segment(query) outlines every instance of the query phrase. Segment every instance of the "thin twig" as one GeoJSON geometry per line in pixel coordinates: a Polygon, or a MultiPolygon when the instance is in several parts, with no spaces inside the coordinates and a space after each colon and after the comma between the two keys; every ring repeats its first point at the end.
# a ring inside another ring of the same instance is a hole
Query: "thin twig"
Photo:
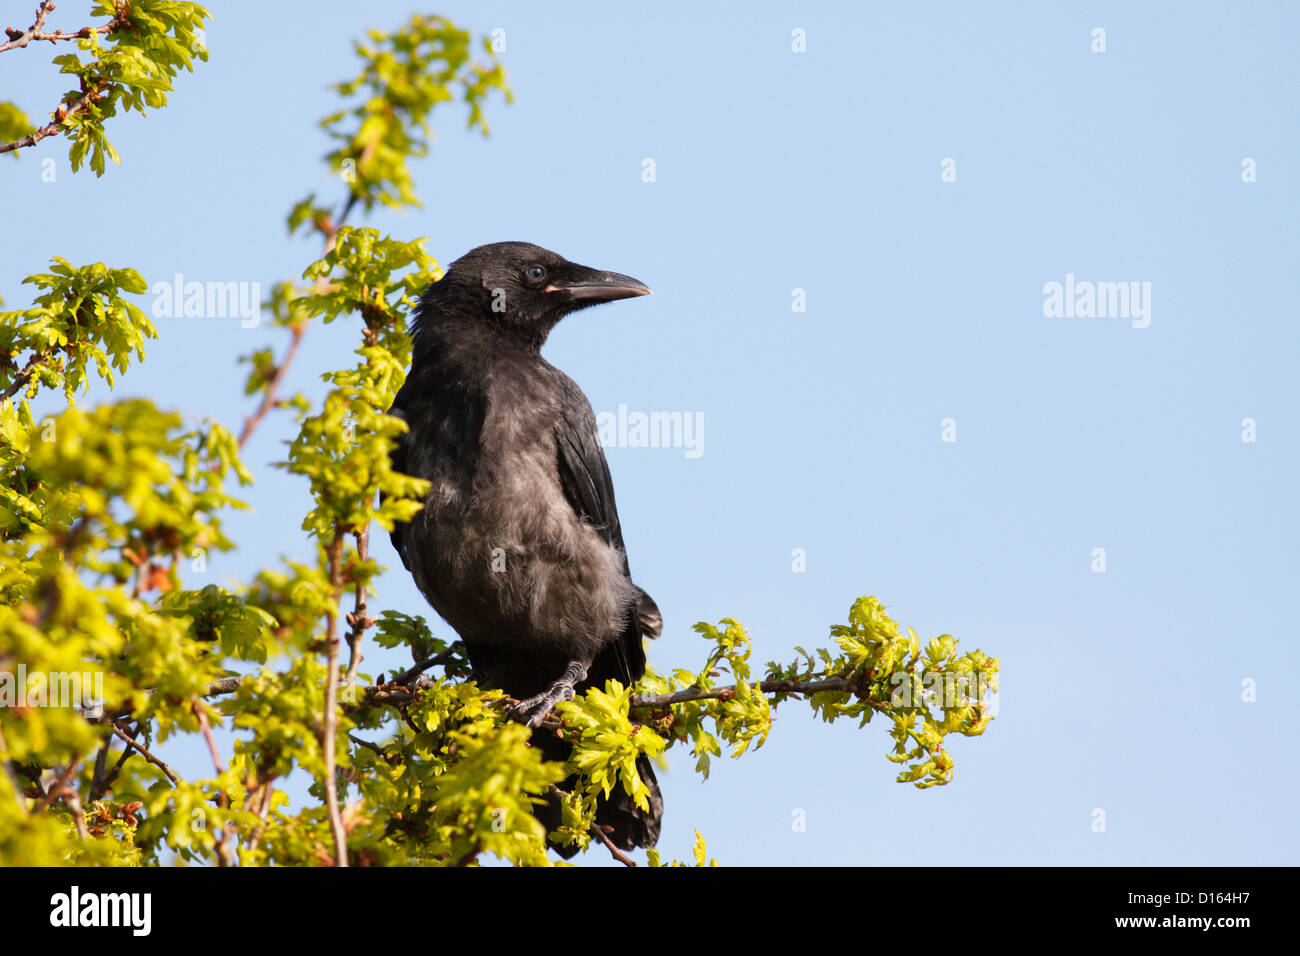
{"type": "MultiPolygon", "coordinates": [[[[831,677],[813,681],[771,680],[761,682],[757,689],[764,694],[788,693],[804,695],[830,691],[845,691],[860,693],[863,689],[861,682],[842,677],[831,677]]],[[[711,699],[728,700],[735,696],[738,688],[734,685],[705,689],[695,686],[669,694],[636,696],[631,699],[631,708],[658,708],[680,703],[711,699]]]]}
{"type": "MultiPolygon", "coordinates": [[[[406,688],[422,671],[434,666],[448,663],[456,657],[458,652],[452,648],[442,653],[419,662],[387,684],[367,686],[361,689],[360,702],[398,706],[414,701],[418,695],[406,688]]],[[[200,696],[204,698],[223,696],[237,691],[245,679],[242,674],[218,679],[211,683],[200,696]]],[[[103,717],[108,720],[118,720],[131,714],[130,708],[107,712],[103,717]]],[[[154,690],[144,690],[146,694],[153,694],[154,690]]]]}
{"type": "Polygon", "coordinates": [[[108,81],[102,81],[102,85],[86,92],[71,108],[62,103],[56,108],[54,121],[36,130],[32,133],[18,140],[0,145],[0,154],[35,145],[43,139],[59,130],[68,117],[87,111],[92,104],[107,94],[108,81]]]}
{"type": "MultiPolygon", "coordinates": [[[[237,444],[239,450],[243,449],[258,426],[269,412],[279,401],[278,394],[307,329],[308,320],[304,319],[298,322],[290,324],[291,340],[283,360],[277,365],[275,373],[267,385],[258,408],[245,419],[237,444]]],[[[335,248],[338,231],[342,226],[353,208],[356,199],[355,194],[351,194],[336,221],[327,221],[317,224],[325,239],[323,255],[327,255],[335,248]]],[[[318,292],[328,286],[328,278],[322,277],[316,283],[318,292]]]]}
{"type": "Polygon", "coordinates": [[[54,10],[56,5],[52,0],[42,0],[37,12],[36,22],[26,31],[18,31],[10,28],[5,31],[10,38],[9,42],[0,45],[0,53],[13,49],[26,47],[31,41],[46,41],[53,42],[88,38],[93,33],[110,34],[127,25],[129,21],[116,16],[107,24],[97,27],[86,26],[77,31],[69,33],[60,29],[52,33],[41,31],[46,15],[54,10]]]}
{"type": "MultiPolygon", "coordinates": [[[[236,692],[244,680],[244,676],[232,676],[219,679],[210,684],[206,690],[200,696],[204,698],[220,696],[236,692]]],[[[107,720],[114,721],[130,716],[132,712],[131,708],[125,708],[114,711],[107,711],[102,717],[107,720]]],[[[147,695],[151,695],[156,692],[152,689],[146,689],[142,692],[147,695]]]]}
{"type": "MultiPolygon", "coordinates": [[[[226,766],[219,753],[204,706],[201,701],[195,700],[192,706],[192,711],[195,715],[210,752],[213,763],[219,777],[226,773],[226,766]]],[[[234,852],[230,845],[230,827],[223,823],[216,844],[218,865],[222,867],[231,867],[235,865],[234,852]]],[[[229,807],[229,799],[224,789],[220,789],[218,796],[218,804],[223,811],[229,807]]]]}
{"type": "MultiPolygon", "coordinates": [[[[346,682],[350,687],[354,686],[358,668],[362,659],[360,648],[366,630],[375,622],[367,616],[367,586],[364,580],[358,579],[355,585],[354,611],[346,617],[350,627],[347,637],[350,653],[346,682]]],[[[358,564],[365,562],[368,558],[369,524],[356,533],[357,559],[358,564]]]]}
{"type": "Polygon", "coordinates": [[[102,790],[107,772],[107,760],[110,750],[110,743],[105,739],[100,745],[95,764],[90,787],[89,796],[91,802],[98,800],[102,794],[102,790]]]}
{"type": "Polygon", "coordinates": [[[5,30],[10,38],[8,42],[0,45],[0,52],[5,52],[11,49],[26,47],[33,39],[40,39],[39,34],[47,16],[55,7],[53,0],[41,0],[37,8],[35,23],[25,31],[5,30]]]}
{"type": "Polygon", "coordinates": [[[205,739],[216,771],[220,775],[227,771],[218,749],[205,710],[200,702],[196,702],[192,705],[192,710],[199,722],[201,731],[205,739]]]}
{"type": "Polygon", "coordinates": [[[396,759],[385,752],[382,747],[370,741],[365,740],[350,733],[347,735],[351,741],[375,753],[386,762],[390,764],[394,763],[396,759]]]}
{"type": "Polygon", "coordinates": [[[274,776],[261,783],[257,814],[260,822],[252,832],[247,850],[249,854],[255,853],[266,826],[266,821],[274,793],[273,782],[274,776]]]}
{"type": "Polygon", "coordinates": [[[327,239],[327,245],[326,252],[332,251],[335,243],[338,230],[346,221],[359,198],[358,194],[350,189],[349,194],[337,219],[336,223],[327,223],[324,228],[327,239]]]}
{"type": "Polygon", "coordinates": [[[243,680],[243,676],[234,676],[219,679],[213,682],[203,696],[205,697],[216,696],[228,693],[234,693],[239,687],[243,680]]]}
{"type": "MultiPolygon", "coordinates": [[[[418,662],[385,684],[367,686],[361,689],[360,704],[400,707],[418,700],[418,692],[408,687],[424,670],[451,662],[458,654],[458,648],[454,645],[439,654],[418,662]]],[[[793,694],[808,695],[824,692],[848,692],[862,696],[865,688],[862,681],[836,676],[810,681],[786,680],[768,680],[760,683],[757,690],[764,694],[793,694]]],[[[630,701],[630,709],[661,709],[675,704],[706,700],[730,700],[739,691],[735,684],[704,689],[694,686],[668,694],[633,696],[630,701]]],[[[245,678],[233,675],[213,682],[202,696],[213,697],[235,692],[245,678]]],[[[874,707],[887,706],[882,701],[868,700],[874,707]]],[[[514,703],[511,698],[502,698],[502,704],[514,703]]],[[[126,715],[112,714],[113,719],[126,715]]]]}
{"type": "Polygon", "coordinates": [[[173,785],[178,785],[180,781],[178,776],[162,761],[143,746],[122,732],[118,727],[116,723],[110,722],[109,726],[113,733],[130,747],[140,753],[149,762],[160,768],[173,785]]]}
{"type": "MultiPolygon", "coordinates": [[[[628,867],[636,868],[637,864],[623,853],[615,846],[601,827],[593,821],[590,827],[590,833],[601,841],[607,848],[615,859],[628,867]]],[[[570,793],[556,784],[550,784],[549,791],[552,795],[562,799],[568,797],[570,793]]]]}
{"type": "Polygon", "coordinates": [[[284,358],[277,367],[276,372],[264,391],[262,400],[255,412],[246,417],[238,441],[238,448],[242,451],[254,431],[266,415],[278,402],[278,392],[302,341],[306,330],[306,321],[289,326],[291,334],[290,344],[284,358]]]}
{"type": "Polygon", "coordinates": [[[600,839],[610,852],[614,859],[622,863],[627,867],[636,868],[638,864],[618,849],[601,827],[593,822],[591,829],[591,833],[600,839]]]}
{"type": "Polygon", "coordinates": [[[85,820],[80,795],[75,788],[68,786],[58,787],[57,791],[63,799],[65,804],[72,813],[79,837],[84,841],[89,839],[89,833],[85,820]]]}
{"type": "Polygon", "coordinates": [[[337,791],[336,760],[337,695],[339,682],[338,663],[337,605],[341,590],[341,559],[344,534],[341,526],[337,526],[328,553],[330,579],[333,590],[333,597],[327,619],[326,652],[327,660],[327,678],[322,736],[325,766],[324,786],[330,823],[335,845],[335,862],[338,867],[348,867],[346,833],[341,816],[337,791]]]}
{"type": "Polygon", "coordinates": [[[418,661],[410,668],[395,677],[389,683],[405,686],[409,684],[424,671],[432,667],[449,663],[457,657],[459,653],[458,644],[454,644],[446,650],[432,657],[418,661]]]}
{"type": "MultiPolygon", "coordinates": [[[[101,783],[97,787],[93,787],[89,798],[92,803],[103,798],[116,781],[119,776],[123,766],[133,752],[130,748],[124,748],[113,768],[104,777],[101,783]]],[[[133,738],[139,731],[138,726],[131,734],[133,738]]]]}
{"type": "MultiPolygon", "coordinates": [[[[448,663],[457,656],[457,652],[454,646],[444,652],[416,663],[386,684],[369,686],[362,689],[361,698],[366,704],[401,706],[415,701],[419,695],[407,686],[423,671],[431,667],[448,663]]],[[[783,680],[768,680],[760,683],[757,690],[764,694],[793,694],[808,695],[824,692],[848,692],[861,695],[864,689],[862,681],[834,676],[813,681],[783,680]]],[[[706,700],[730,700],[739,691],[735,684],[704,689],[694,686],[668,694],[633,696],[629,704],[632,709],[658,709],[682,703],[706,700]]],[[[204,696],[217,696],[235,691],[242,681],[242,677],[227,677],[211,684],[204,696]]],[[[885,706],[881,701],[868,701],[875,706],[885,706]]]]}
{"type": "Polygon", "coordinates": [[[28,361],[25,367],[16,375],[14,380],[0,395],[0,400],[11,398],[23,389],[42,363],[50,356],[51,352],[42,352],[33,355],[28,361]]]}
{"type": "Polygon", "coordinates": [[[62,795],[68,780],[76,769],[81,763],[84,755],[78,754],[68,762],[65,768],[52,785],[48,788],[44,797],[34,809],[37,813],[46,810],[53,801],[62,795]]]}

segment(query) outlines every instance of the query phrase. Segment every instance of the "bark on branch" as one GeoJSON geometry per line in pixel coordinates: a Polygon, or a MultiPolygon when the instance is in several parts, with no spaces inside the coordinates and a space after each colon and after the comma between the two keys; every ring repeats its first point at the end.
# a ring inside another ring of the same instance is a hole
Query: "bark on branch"
{"type": "Polygon", "coordinates": [[[46,41],[53,42],[87,38],[93,33],[109,34],[126,25],[127,21],[116,17],[103,26],[97,27],[85,27],[71,33],[60,30],[50,33],[42,30],[46,17],[57,7],[53,0],[41,0],[36,12],[36,18],[32,26],[24,31],[8,28],[4,31],[9,38],[7,42],[0,44],[0,53],[13,49],[26,47],[33,41],[46,41]]]}
{"type": "MultiPolygon", "coordinates": [[[[860,682],[842,677],[829,677],[824,679],[808,681],[784,680],[767,680],[760,683],[757,688],[764,694],[794,694],[807,695],[822,692],[849,692],[861,695],[863,688],[860,682]]],[[[678,703],[715,699],[728,700],[735,696],[738,688],[734,685],[706,689],[695,686],[669,694],[638,696],[631,698],[631,708],[659,708],[678,703]]]]}
{"type": "Polygon", "coordinates": [[[16,141],[0,145],[0,154],[35,145],[43,139],[59,130],[68,117],[87,111],[91,105],[107,94],[109,84],[105,81],[103,84],[86,92],[71,108],[61,103],[55,112],[55,120],[16,141]]]}
{"type": "Polygon", "coordinates": [[[5,52],[11,49],[26,47],[32,40],[42,38],[40,34],[46,18],[55,6],[53,0],[41,0],[37,8],[35,23],[25,31],[16,30],[9,28],[5,31],[9,38],[8,42],[0,44],[0,52],[5,52]]]}

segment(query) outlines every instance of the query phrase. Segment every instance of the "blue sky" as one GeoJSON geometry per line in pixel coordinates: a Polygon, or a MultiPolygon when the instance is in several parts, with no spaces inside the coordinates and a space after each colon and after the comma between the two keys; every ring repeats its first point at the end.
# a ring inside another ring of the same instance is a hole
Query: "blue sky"
{"type": "MultiPolygon", "coordinates": [[[[783,706],[768,745],[698,781],[684,752],[665,775],[664,855],[688,858],[696,827],[723,864],[1296,864],[1295,601],[1297,562],[1297,164],[1297,9],[1284,4],[1030,4],[745,4],[565,5],[453,2],[432,9],[479,33],[502,27],[515,105],[490,104],[491,138],[465,132],[463,111],[434,114],[439,140],[415,171],[424,211],[375,214],[367,223],[402,239],[423,236],[443,264],[481,242],[520,238],[647,282],[656,296],[576,314],[554,332],[545,355],[579,382],[597,410],[687,411],[704,419],[702,455],[669,448],[608,449],[634,576],[659,601],[667,626],[650,659],[659,669],[699,666],[704,646],[689,625],[733,615],[749,628],[757,659],[790,659],[792,646],[822,644],[858,594],[876,594],[901,622],[1001,656],[1000,714],[984,737],[956,742],[953,784],[923,792],[894,782],[886,727],[824,726],[794,701],[783,706]],[[1150,283],[1150,320],[1044,316],[1044,285],[1075,281],[1150,283]],[[792,52],[792,30],[806,31],[806,53],[792,52]],[[791,571],[793,549],[805,549],[806,572],[791,571]],[[805,290],[806,312],[792,311],[792,289],[805,290]],[[1094,28],[1105,29],[1106,52],[1092,52],[1094,28]],[[942,441],[942,420],[955,421],[956,442],[942,441]]],[[[56,256],[137,268],[150,280],[272,281],[299,275],[318,246],[286,235],[284,215],[307,192],[336,196],[316,121],[336,107],[327,85],[355,72],[349,44],[368,26],[393,29],[413,11],[407,4],[320,2],[310,8],[240,2],[212,5],[211,61],[179,79],[167,110],[109,125],[124,166],[73,176],[58,141],[3,164],[0,294],[11,309],[31,300],[19,280],[56,256]],[[57,181],[41,183],[39,160],[56,157],[57,181]]],[[[233,319],[165,319],[145,363],[117,389],[236,427],[248,410],[236,357],[281,338],[233,319]]],[[[297,525],[308,506],[305,485],[272,469],[291,433],[283,419],[266,424],[248,448],[256,512],[228,524],[242,551],[208,563],[215,580],[234,582],[285,554],[308,554],[297,525]]],[[[36,118],[63,92],[44,47],[3,56],[0,87],[36,118]]],[[[293,370],[291,387],[319,396],[319,372],[350,364],[356,326],[313,327],[293,370]]],[[[385,540],[379,609],[428,610],[385,540]]],[[[211,769],[198,747],[171,754],[191,774],[211,769]]],[[[78,27],[86,12],[61,3],[54,25],[78,27]]],[[[367,670],[398,662],[372,647],[367,670]]]]}

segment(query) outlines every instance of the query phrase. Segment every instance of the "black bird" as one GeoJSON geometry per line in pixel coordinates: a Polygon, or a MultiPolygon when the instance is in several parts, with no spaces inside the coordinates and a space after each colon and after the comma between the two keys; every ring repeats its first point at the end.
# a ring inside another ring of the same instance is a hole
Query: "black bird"
{"type": "MultiPolygon", "coordinates": [[[[424,596],[465,642],[475,678],[520,700],[512,715],[536,728],[556,703],[614,678],[627,686],[645,675],[644,637],[658,637],[663,625],[655,602],[631,580],[610,474],[590,404],[576,383],[539,354],[550,332],[565,315],[599,303],[648,294],[652,290],[629,276],[590,269],[530,243],[504,242],[477,247],[459,259],[422,296],[414,317],[412,368],[390,411],[410,426],[393,453],[395,470],[433,482],[420,514],[394,529],[391,540],[424,596]]],[[[648,759],[638,760],[638,772],[651,792],[649,813],[638,809],[629,795],[618,788],[598,807],[597,822],[620,849],[655,845],[659,832],[663,801],[648,759]]],[[[564,760],[568,747],[552,735],[537,733],[532,740],[549,760],[564,760]]],[[[561,823],[558,801],[538,809],[538,818],[551,831],[561,823]]],[[[557,848],[567,858],[577,850],[557,848]]]]}

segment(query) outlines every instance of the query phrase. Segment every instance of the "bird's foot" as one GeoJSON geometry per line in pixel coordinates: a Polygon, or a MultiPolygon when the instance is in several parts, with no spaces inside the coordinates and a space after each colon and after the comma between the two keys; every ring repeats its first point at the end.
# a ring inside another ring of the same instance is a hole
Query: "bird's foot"
{"type": "Polygon", "coordinates": [[[549,686],[545,691],[517,703],[509,712],[509,716],[524,723],[531,728],[538,727],[558,702],[574,700],[575,694],[575,685],[586,678],[587,668],[583,662],[573,661],[569,665],[563,675],[549,686]]]}
{"type": "Polygon", "coordinates": [[[558,702],[573,700],[575,694],[573,684],[558,680],[542,693],[522,701],[510,709],[509,716],[533,728],[538,727],[558,702]]]}

